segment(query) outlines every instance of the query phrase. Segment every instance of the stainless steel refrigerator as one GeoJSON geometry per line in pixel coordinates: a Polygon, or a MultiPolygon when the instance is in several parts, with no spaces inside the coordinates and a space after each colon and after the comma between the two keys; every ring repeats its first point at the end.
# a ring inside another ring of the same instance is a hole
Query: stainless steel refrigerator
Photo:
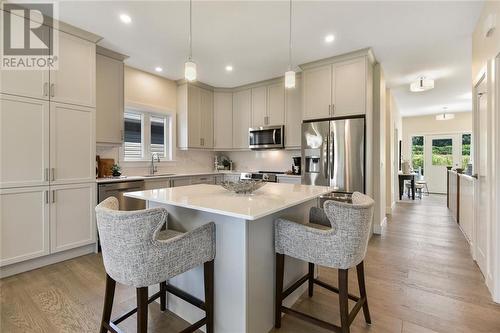
{"type": "Polygon", "coordinates": [[[351,193],[355,191],[365,193],[365,117],[347,119],[306,122],[302,124],[302,167],[303,173],[302,184],[331,186],[335,192],[351,193]]]}

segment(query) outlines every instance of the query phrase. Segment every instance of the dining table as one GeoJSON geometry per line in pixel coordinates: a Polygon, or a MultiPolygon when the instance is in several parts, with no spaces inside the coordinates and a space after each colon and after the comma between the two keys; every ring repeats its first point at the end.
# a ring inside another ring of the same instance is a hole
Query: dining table
{"type": "Polygon", "coordinates": [[[416,190],[415,185],[415,177],[419,175],[416,173],[412,173],[406,174],[400,173],[398,174],[399,186],[399,200],[402,200],[404,189],[405,181],[408,180],[410,181],[411,193],[411,199],[415,201],[415,194],[416,190]]]}

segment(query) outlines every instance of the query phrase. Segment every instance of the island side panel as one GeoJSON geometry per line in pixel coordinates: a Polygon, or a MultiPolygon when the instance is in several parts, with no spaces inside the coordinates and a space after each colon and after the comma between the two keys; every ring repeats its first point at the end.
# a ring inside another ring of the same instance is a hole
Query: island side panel
{"type": "MultiPolygon", "coordinates": [[[[302,223],[308,222],[310,207],[317,207],[317,198],[273,214],[254,221],[247,221],[247,269],[248,273],[247,292],[247,328],[246,332],[255,333],[269,332],[274,326],[275,268],[274,225],[274,220],[280,217],[302,223]]],[[[286,288],[303,276],[308,272],[308,263],[286,256],[285,265],[284,288],[286,288]]],[[[292,306],[307,288],[307,282],[287,297],[283,304],[287,306],[292,306]]]]}
{"type": "MultiPolygon", "coordinates": [[[[168,220],[169,228],[181,231],[189,231],[211,221],[216,223],[216,256],[214,268],[214,277],[215,283],[214,298],[215,332],[228,333],[246,332],[246,282],[246,247],[246,221],[232,217],[169,205],[150,202],[148,207],[165,207],[169,213],[168,220]]],[[[171,279],[168,282],[200,299],[204,300],[204,290],[203,267],[201,266],[171,279]]],[[[190,323],[193,323],[204,317],[204,312],[173,295],[168,295],[168,309],[190,323]]],[[[201,330],[206,331],[204,325],[201,330]]]]}

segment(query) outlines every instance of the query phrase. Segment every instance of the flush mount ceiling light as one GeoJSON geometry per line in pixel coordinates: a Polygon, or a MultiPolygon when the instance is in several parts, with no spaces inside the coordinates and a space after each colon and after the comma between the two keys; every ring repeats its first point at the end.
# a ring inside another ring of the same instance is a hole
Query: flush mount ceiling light
{"type": "Polygon", "coordinates": [[[326,36],[324,40],[325,40],[326,43],[331,43],[335,40],[335,36],[332,34],[330,34],[326,36]]]}
{"type": "Polygon", "coordinates": [[[233,66],[229,65],[228,64],[225,68],[226,71],[231,72],[233,70],[233,66]]]}
{"type": "Polygon", "coordinates": [[[196,65],[197,64],[192,61],[192,0],[190,0],[189,3],[189,55],[188,60],[185,64],[184,75],[185,73],[185,79],[188,81],[195,81],[197,76],[197,70],[196,65]]]}
{"type": "Polygon", "coordinates": [[[164,70],[160,67],[156,67],[155,70],[157,72],[161,72],[164,70]]]}
{"type": "Polygon", "coordinates": [[[126,24],[130,24],[131,22],[132,21],[130,16],[126,14],[120,14],[120,16],[119,16],[121,21],[126,24]]]}
{"type": "Polygon", "coordinates": [[[411,83],[410,87],[410,91],[413,92],[421,92],[429,90],[434,88],[434,80],[422,76],[416,81],[411,83]]]}
{"type": "Polygon", "coordinates": [[[446,113],[447,109],[448,109],[447,107],[443,107],[443,113],[441,114],[436,115],[435,119],[438,120],[442,121],[443,120],[447,120],[454,119],[455,117],[455,115],[451,113],[446,113]]]}
{"type": "Polygon", "coordinates": [[[285,88],[294,88],[295,86],[295,71],[292,70],[292,0],[290,0],[289,3],[289,62],[288,71],[285,72],[285,88]]]}

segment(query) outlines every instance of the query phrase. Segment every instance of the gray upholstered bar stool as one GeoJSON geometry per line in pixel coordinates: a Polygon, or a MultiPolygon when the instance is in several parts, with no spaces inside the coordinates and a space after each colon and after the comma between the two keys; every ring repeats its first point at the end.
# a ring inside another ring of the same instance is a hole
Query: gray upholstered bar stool
{"type": "Polygon", "coordinates": [[[215,224],[211,222],[189,232],[183,233],[172,230],[165,229],[168,213],[164,208],[156,208],[134,211],[118,211],[118,199],[110,197],[99,204],[96,208],[97,223],[100,239],[104,264],[107,276],[104,306],[100,332],[119,332],[118,324],[133,314],[137,311],[137,332],[142,333],[147,332],[148,304],[160,297],[160,307],[162,311],[166,311],[166,293],[169,292],[205,311],[206,316],[199,321],[186,328],[183,332],[192,332],[206,324],[206,333],[213,333],[214,317],[214,275],[215,239],[215,224]],[[173,286],[166,283],[168,279],[185,272],[202,264],[204,265],[205,302],[173,286]],[[137,308],[134,309],[114,320],[110,320],[116,282],[137,288],[137,308]],[[148,286],[160,284],[160,291],[148,299],[148,286]]]}
{"type": "Polygon", "coordinates": [[[369,197],[356,191],[352,196],[352,204],[334,201],[325,201],[323,210],[314,207],[310,210],[310,224],[301,224],[284,219],[276,219],[275,225],[276,275],[275,314],[275,327],[280,329],[282,312],[289,314],[337,332],[347,333],[351,324],[358,312],[362,307],[367,324],[371,322],[365,286],[363,261],[367,250],[373,212],[374,201],[369,197]],[[340,327],[282,305],[282,300],[308,280],[309,296],[312,297],[314,283],[339,294],[341,326],[340,327]],[[309,262],[309,273],[290,286],[287,290],[283,291],[284,259],[285,255],[309,262]],[[338,288],[330,285],[314,277],[314,264],[338,269],[338,288]],[[356,266],[360,293],[360,297],[348,293],[348,269],[356,266]],[[356,301],[355,305],[349,314],[348,299],[356,301]],[[326,221],[328,227],[324,226],[326,221]]]}

